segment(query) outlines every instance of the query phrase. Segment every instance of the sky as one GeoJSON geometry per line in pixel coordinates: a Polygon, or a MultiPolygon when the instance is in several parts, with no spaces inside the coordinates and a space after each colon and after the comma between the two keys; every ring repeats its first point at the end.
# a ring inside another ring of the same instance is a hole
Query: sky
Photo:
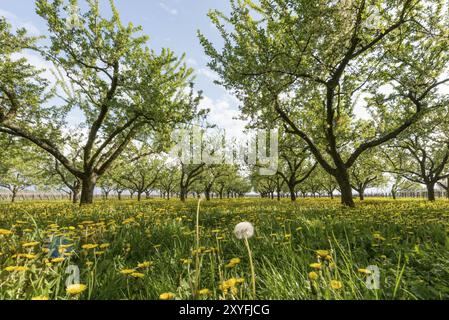
{"type": "MultiPolygon", "coordinates": [[[[238,108],[239,102],[221,87],[212,82],[218,77],[207,67],[208,58],[204,53],[197,37],[197,30],[201,30],[212,42],[219,44],[220,40],[219,35],[207,16],[209,9],[217,9],[224,12],[230,12],[229,1],[215,0],[114,0],[120,14],[123,23],[131,22],[135,25],[142,25],[144,33],[150,37],[149,46],[158,52],[161,48],[170,48],[179,56],[186,53],[186,63],[196,71],[196,90],[202,90],[204,96],[202,107],[210,109],[209,122],[214,123],[234,136],[238,136],[243,131],[245,122],[233,119],[239,116],[238,108]]],[[[33,35],[47,35],[46,22],[35,13],[34,0],[0,0],[0,16],[4,16],[14,28],[24,27],[33,35]]],[[[26,56],[31,63],[39,67],[49,69],[50,65],[37,55],[33,53],[27,53],[26,56]]],[[[109,0],[100,0],[102,13],[109,14],[109,0]]],[[[71,114],[73,123],[79,122],[81,115],[76,113],[71,114]]],[[[52,77],[51,72],[47,71],[47,77],[52,77]]],[[[84,1],[80,0],[81,6],[84,1]]]]}

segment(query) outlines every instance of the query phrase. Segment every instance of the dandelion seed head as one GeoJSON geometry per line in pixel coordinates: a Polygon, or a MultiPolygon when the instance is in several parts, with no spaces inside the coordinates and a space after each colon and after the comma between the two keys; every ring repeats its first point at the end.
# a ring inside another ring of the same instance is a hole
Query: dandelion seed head
{"type": "Polygon", "coordinates": [[[237,224],[234,230],[234,232],[235,236],[239,239],[250,238],[254,235],[254,228],[252,224],[248,222],[243,222],[238,224],[237,224]]]}

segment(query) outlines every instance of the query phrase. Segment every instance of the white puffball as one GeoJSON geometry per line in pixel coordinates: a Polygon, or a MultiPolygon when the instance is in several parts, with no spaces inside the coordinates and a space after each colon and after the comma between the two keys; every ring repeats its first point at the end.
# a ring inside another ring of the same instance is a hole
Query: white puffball
{"type": "Polygon", "coordinates": [[[234,231],[235,236],[239,239],[250,238],[254,235],[254,228],[252,224],[248,222],[243,222],[236,225],[234,231]]]}

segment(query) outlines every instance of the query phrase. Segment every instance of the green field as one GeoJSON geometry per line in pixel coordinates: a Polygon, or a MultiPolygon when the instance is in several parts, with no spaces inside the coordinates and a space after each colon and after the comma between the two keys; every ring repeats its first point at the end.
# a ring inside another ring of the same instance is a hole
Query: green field
{"type": "Polygon", "coordinates": [[[243,240],[238,240],[233,233],[234,226],[241,221],[250,221],[255,226],[255,235],[249,241],[255,266],[257,299],[449,299],[449,201],[439,201],[435,203],[413,200],[392,201],[377,199],[359,203],[356,209],[343,209],[337,200],[313,199],[300,200],[297,204],[284,201],[242,199],[201,202],[199,214],[199,251],[196,251],[196,225],[197,201],[191,200],[184,204],[178,201],[151,200],[140,202],[99,202],[94,206],[82,208],[63,202],[0,204],[0,299],[193,299],[252,299],[251,276],[248,254],[243,240]],[[70,274],[65,274],[69,265],[76,266],[80,270],[81,294],[67,292],[65,284],[70,274]],[[367,289],[366,278],[372,276],[367,266],[376,266],[380,269],[379,289],[367,289]],[[50,258],[49,241],[59,236],[65,238],[63,246],[56,247],[61,256],[50,258]]]}

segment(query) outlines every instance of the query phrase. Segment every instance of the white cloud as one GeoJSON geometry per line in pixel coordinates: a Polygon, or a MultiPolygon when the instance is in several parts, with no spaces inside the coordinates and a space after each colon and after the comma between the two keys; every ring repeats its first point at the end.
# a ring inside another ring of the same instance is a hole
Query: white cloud
{"type": "Polygon", "coordinates": [[[208,116],[208,122],[214,124],[221,129],[225,129],[227,138],[232,138],[241,139],[245,136],[244,132],[247,122],[242,120],[236,119],[239,117],[240,113],[237,107],[237,103],[229,96],[224,97],[220,99],[215,100],[206,96],[205,96],[200,104],[200,109],[210,109],[210,112],[208,116]]]}
{"type": "Polygon", "coordinates": [[[186,61],[187,64],[193,66],[197,66],[198,64],[197,60],[192,58],[187,58],[186,61]]]}
{"type": "Polygon", "coordinates": [[[201,68],[196,71],[197,75],[200,75],[205,77],[213,81],[218,80],[219,78],[217,74],[209,69],[205,68],[201,68]]]}
{"type": "Polygon", "coordinates": [[[4,17],[8,23],[10,23],[15,29],[20,28],[25,28],[28,32],[30,35],[37,36],[41,35],[40,31],[32,22],[23,20],[16,15],[8,11],[1,9],[0,10],[0,16],[4,17]]]}
{"type": "Polygon", "coordinates": [[[163,10],[172,15],[178,15],[178,10],[174,8],[170,7],[166,4],[162,2],[159,2],[159,5],[163,10]]]}

